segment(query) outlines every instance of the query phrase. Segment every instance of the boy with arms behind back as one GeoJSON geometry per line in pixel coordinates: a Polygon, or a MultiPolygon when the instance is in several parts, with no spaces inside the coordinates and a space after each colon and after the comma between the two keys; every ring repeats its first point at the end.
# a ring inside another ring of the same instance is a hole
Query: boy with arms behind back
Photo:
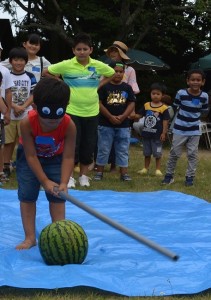
{"type": "Polygon", "coordinates": [[[177,159],[182,155],[183,146],[185,146],[187,150],[188,166],[186,171],[185,186],[192,186],[195,175],[198,159],[198,147],[201,133],[200,128],[200,120],[201,114],[208,112],[208,94],[201,90],[205,82],[205,75],[202,70],[196,69],[198,70],[191,70],[188,72],[186,81],[187,81],[188,88],[179,90],[176,95],[175,101],[173,105],[177,110],[177,113],[173,127],[173,137],[172,144],[167,165],[166,173],[165,177],[162,182],[162,184],[170,184],[174,182],[174,172],[176,167],[177,159]]]}
{"type": "Polygon", "coordinates": [[[34,103],[37,109],[29,112],[27,117],[21,121],[21,138],[17,153],[17,168],[18,190],[22,220],[25,233],[25,240],[15,248],[18,249],[28,249],[36,245],[35,228],[36,204],[41,184],[44,189],[49,203],[49,209],[52,221],[53,222],[60,220],[65,219],[65,201],[61,200],[54,188],[58,186],[58,191],[67,191],[67,186],[70,175],[73,171],[74,163],[75,139],[76,133],[75,126],[69,116],[65,114],[69,99],[70,89],[64,82],[53,78],[43,78],[36,86],[34,90],[34,103]]]}

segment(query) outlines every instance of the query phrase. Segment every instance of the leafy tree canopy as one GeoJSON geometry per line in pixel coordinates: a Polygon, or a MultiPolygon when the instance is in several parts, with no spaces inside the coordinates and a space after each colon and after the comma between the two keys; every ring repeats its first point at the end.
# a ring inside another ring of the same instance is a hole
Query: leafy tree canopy
{"type": "Polygon", "coordinates": [[[204,0],[176,0],[172,1],[166,0],[112,0],[108,1],[90,0],[41,0],[29,1],[13,0],[15,1],[2,0],[0,5],[6,11],[10,12],[14,17],[13,21],[16,25],[19,31],[37,31],[48,39],[53,39],[63,41],[66,47],[71,47],[72,42],[72,38],[77,32],[84,31],[90,33],[93,39],[95,47],[95,57],[103,54],[103,50],[110,45],[113,41],[118,40],[125,42],[128,46],[147,51],[155,55],[160,57],[174,69],[180,71],[186,68],[189,62],[197,60],[202,55],[210,49],[210,39],[211,17],[210,19],[211,6],[210,1],[204,0]],[[15,18],[16,14],[16,5],[20,6],[26,13],[26,17],[21,24],[17,24],[15,18]]]}

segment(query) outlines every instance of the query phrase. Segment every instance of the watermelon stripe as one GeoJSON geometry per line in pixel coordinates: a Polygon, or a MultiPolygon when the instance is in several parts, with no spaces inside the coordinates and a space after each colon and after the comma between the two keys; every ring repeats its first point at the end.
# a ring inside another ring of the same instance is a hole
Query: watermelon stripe
{"type": "Polygon", "coordinates": [[[88,250],[88,242],[86,234],[81,226],[74,222],[69,220],[63,220],[51,224],[45,227],[42,231],[39,238],[39,246],[40,252],[45,262],[50,265],[54,265],[77,264],[81,264],[84,260],[87,254],[88,250]]]}

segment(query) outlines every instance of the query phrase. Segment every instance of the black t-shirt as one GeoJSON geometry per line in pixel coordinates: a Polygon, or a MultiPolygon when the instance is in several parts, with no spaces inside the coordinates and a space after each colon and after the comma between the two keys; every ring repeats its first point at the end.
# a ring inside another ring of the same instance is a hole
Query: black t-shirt
{"type": "MultiPolygon", "coordinates": [[[[99,99],[105,107],[111,114],[116,116],[120,115],[124,113],[127,107],[128,103],[137,101],[136,100],[136,98],[131,86],[128,84],[124,82],[123,82],[119,84],[115,84],[109,83],[101,87],[98,92],[99,96],[99,99]]],[[[112,127],[125,128],[130,126],[130,121],[127,117],[121,124],[117,125],[112,124],[107,118],[100,113],[99,120],[99,125],[110,127],[112,127]]]]}

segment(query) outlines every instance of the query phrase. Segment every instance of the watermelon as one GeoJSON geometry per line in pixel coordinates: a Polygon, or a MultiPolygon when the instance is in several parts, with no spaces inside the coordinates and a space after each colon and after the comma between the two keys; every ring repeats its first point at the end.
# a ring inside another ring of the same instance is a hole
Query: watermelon
{"type": "Polygon", "coordinates": [[[88,240],[85,232],[82,227],[78,224],[72,221],[68,220],[62,220],[53,223],[45,227],[41,232],[39,238],[38,244],[41,255],[43,259],[47,265],[54,265],[77,264],[81,264],[85,260],[88,250],[88,240]]]}

